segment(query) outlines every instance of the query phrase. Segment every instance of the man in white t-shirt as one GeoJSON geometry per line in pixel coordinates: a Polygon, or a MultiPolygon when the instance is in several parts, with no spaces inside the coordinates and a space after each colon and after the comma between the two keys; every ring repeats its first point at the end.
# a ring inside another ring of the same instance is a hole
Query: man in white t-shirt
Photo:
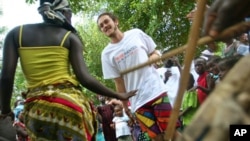
{"type": "MultiPolygon", "coordinates": [[[[100,30],[108,37],[109,37],[111,42],[106,46],[102,53],[102,66],[103,74],[105,79],[113,79],[115,83],[118,92],[124,92],[137,89],[138,90],[137,94],[129,99],[131,106],[132,113],[134,112],[142,130],[147,132],[150,137],[151,138],[157,141],[162,141],[164,137],[164,131],[168,122],[167,122],[170,116],[170,112],[172,109],[165,88],[164,84],[161,80],[156,70],[153,65],[149,65],[126,74],[122,75],[119,73],[130,68],[146,62],[151,59],[159,58],[159,55],[156,50],[156,45],[152,38],[145,33],[139,29],[134,29],[124,32],[120,31],[118,27],[119,23],[117,17],[110,13],[103,13],[97,18],[97,23],[100,30]]],[[[123,102],[126,113],[131,117],[129,110],[126,105],[127,102],[123,102]]]]}

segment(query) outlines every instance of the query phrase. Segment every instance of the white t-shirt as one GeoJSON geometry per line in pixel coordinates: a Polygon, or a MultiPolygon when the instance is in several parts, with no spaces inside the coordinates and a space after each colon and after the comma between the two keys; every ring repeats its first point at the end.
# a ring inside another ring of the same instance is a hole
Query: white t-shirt
{"type": "Polygon", "coordinates": [[[195,81],[194,84],[194,86],[197,86],[198,85],[197,82],[199,76],[195,70],[195,68],[194,59],[191,64],[190,72],[193,76],[195,81]]]}
{"type": "Polygon", "coordinates": [[[112,121],[115,123],[116,138],[120,137],[121,136],[127,135],[131,135],[131,131],[129,126],[128,125],[129,118],[124,112],[123,116],[124,115],[123,117],[119,117],[115,116],[112,121]]]}
{"type": "Polygon", "coordinates": [[[241,43],[237,48],[237,53],[243,55],[248,55],[249,53],[249,45],[246,45],[241,43]]]}
{"type": "MultiPolygon", "coordinates": [[[[139,29],[133,29],[124,33],[123,39],[119,42],[114,44],[110,43],[106,46],[102,53],[102,68],[104,79],[113,79],[121,76],[120,73],[121,72],[137,65],[147,62],[149,58],[149,54],[155,51],[156,45],[152,38],[139,29]]],[[[125,84],[126,91],[128,92],[132,90],[138,90],[137,94],[129,99],[131,106],[132,112],[135,112],[138,108],[157,97],[167,90],[164,89],[164,84],[161,80],[156,70],[153,65],[149,65],[135,71],[123,75],[123,77],[125,84]]]]}

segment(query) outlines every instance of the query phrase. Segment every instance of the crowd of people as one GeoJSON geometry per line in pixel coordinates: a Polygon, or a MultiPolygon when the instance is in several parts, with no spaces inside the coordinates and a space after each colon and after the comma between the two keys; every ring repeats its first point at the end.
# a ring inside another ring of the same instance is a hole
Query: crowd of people
{"type": "MultiPolygon", "coordinates": [[[[76,30],[71,24],[72,11],[67,0],[40,0],[39,12],[43,18],[44,23],[22,25],[14,28],[8,33],[4,41],[3,62],[0,80],[0,105],[1,109],[0,122],[0,139],[9,141],[20,140],[28,141],[43,140],[54,140],[63,141],[68,140],[91,141],[97,140],[116,141],[164,141],[164,135],[167,128],[178,87],[182,67],[176,56],[163,61],[163,68],[157,68],[153,65],[149,65],[121,76],[122,71],[154,59],[160,59],[161,53],[156,49],[157,45],[150,36],[140,29],[136,28],[124,32],[119,29],[119,20],[113,13],[105,12],[99,15],[97,19],[97,24],[101,32],[109,38],[110,42],[101,53],[102,69],[104,79],[113,79],[116,87],[116,91],[107,88],[97,80],[89,73],[84,60],[83,51],[83,43],[76,30]],[[23,93],[24,101],[16,102],[14,113],[12,111],[11,102],[16,66],[19,58],[27,84],[27,92],[23,93]],[[81,89],[82,86],[93,92],[104,97],[101,105],[94,105],[81,89]],[[113,98],[110,102],[105,99],[113,98]]],[[[176,129],[174,139],[181,135],[181,129],[188,125],[196,111],[203,103],[216,86],[226,76],[228,71],[243,57],[249,54],[249,45],[248,36],[244,33],[239,38],[224,40],[226,46],[222,56],[213,55],[215,43],[208,44],[208,49],[203,51],[203,55],[194,58],[193,69],[190,73],[189,85],[186,90],[180,111],[179,120],[175,123],[176,129]]],[[[215,37],[226,28],[243,20],[250,13],[248,9],[250,2],[234,0],[217,0],[207,9],[203,30],[204,34],[215,37]],[[238,15],[232,14],[236,6],[238,15]],[[227,16],[230,12],[232,16],[227,16]]]]}

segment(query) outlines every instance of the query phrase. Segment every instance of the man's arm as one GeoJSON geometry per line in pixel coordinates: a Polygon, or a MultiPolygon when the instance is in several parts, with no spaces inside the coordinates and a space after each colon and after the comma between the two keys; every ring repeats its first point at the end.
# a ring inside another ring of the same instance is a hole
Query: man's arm
{"type": "MultiPolygon", "coordinates": [[[[117,92],[122,93],[126,93],[126,90],[123,78],[121,77],[116,78],[114,79],[117,92]]],[[[129,108],[128,107],[128,100],[123,100],[125,101],[122,101],[123,106],[125,111],[128,116],[132,121],[134,124],[135,122],[133,116],[129,108]]]]}
{"type": "MultiPolygon", "coordinates": [[[[119,78],[115,78],[114,80],[116,88],[116,91],[120,93],[126,93],[126,90],[123,78],[121,77],[117,77],[119,78]]],[[[128,110],[128,100],[124,100],[126,101],[122,101],[125,111],[128,110]]]]}

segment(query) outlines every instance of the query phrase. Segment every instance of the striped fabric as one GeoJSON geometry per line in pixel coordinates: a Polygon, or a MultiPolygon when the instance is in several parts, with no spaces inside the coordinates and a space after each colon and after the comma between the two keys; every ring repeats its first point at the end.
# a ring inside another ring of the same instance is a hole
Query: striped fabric
{"type": "Polygon", "coordinates": [[[62,89],[55,88],[46,90],[42,89],[39,91],[27,94],[27,99],[26,99],[24,112],[25,124],[26,126],[32,141],[44,140],[47,141],[89,141],[94,140],[96,128],[95,117],[92,107],[88,100],[81,91],[73,87],[62,89]]]}
{"type": "MultiPolygon", "coordinates": [[[[163,133],[167,127],[169,121],[172,108],[168,98],[166,94],[162,94],[161,96],[155,99],[138,109],[135,114],[138,121],[142,130],[142,131],[147,132],[150,138],[154,138],[159,134],[163,133]]],[[[177,125],[178,127],[180,123],[178,121],[177,125]]]]}

